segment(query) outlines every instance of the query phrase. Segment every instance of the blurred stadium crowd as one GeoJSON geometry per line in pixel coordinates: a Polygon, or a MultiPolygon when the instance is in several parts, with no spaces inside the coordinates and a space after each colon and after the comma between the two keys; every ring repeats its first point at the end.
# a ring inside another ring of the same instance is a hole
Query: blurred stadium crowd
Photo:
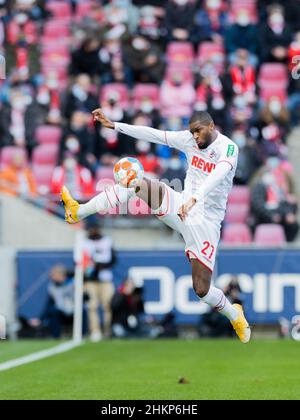
{"type": "Polygon", "coordinates": [[[149,175],[165,179],[185,179],[185,158],[166,146],[148,144],[142,140],[133,143],[119,134],[93,123],[90,112],[100,105],[111,120],[169,130],[185,129],[193,109],[210,111],[220,129],[239,145],[240,155],[235,187],[230,199],[223,235],[224,243],[251,243],[253,239],[258,244],[282,244],[295,239],[298,233],[297,208],[292,166],[288,160],[287,139],[292,128],[300,124],[300,1],[246,0],[82,0],[59,1],[25,0],[0,1],[0,47],[7,63],[7,78],[1,82],[0,101],[0,191],[15,195],[57,197],[62,185],[67,184],[76,197],[83,200],[94,194],[97,180],[113,177],[112,166],[118,157],[125,155],[137,155],[149,175]]]}

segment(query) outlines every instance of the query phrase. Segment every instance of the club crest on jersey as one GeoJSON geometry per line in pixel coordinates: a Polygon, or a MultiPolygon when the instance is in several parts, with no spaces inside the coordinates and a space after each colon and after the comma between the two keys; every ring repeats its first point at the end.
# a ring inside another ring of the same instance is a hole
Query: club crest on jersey
{"type": "Polygon", "coordinates": [[[214,170],[216,166],[215,164],[210,162],[206,162],[204,159],[200,158],[197,156],[193,156],[192,160],[191,165],[201,170],[206,173],[210,173],[214,170]]]}
{"type": "Polygon", "coordinates": [[[209,156],[210,159],[216,158],[216,154],[215,150],[211,150],[213,151],[210,151],[209,156]]]}

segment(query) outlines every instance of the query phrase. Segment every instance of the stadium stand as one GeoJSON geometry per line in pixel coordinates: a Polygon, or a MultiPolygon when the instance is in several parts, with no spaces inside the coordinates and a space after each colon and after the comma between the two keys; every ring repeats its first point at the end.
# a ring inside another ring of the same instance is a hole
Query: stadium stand
{"type": "MultiPolygon", "coordinates": [[[[151,170],[157,178],[167,169],[171,154],[160,146],[152,146],[144,153],[143,145],[127,142],[122,135],[112,134],[93,124],[90,113],[99,101],[111,119],[131,123],[142,122],[155,128],[177,130],[186,128],[192,109],[209,110],[221,131],[234,139],[240,148],[240,165],[235,187],[230,196],[224,231],[224,243],[250,243],[252,239],[247,223],[254,232],[252,192],[256,173],[277,172],[265,164],[275,157],[285,166],[288,162],[286,147],[291,129],[300,123],[298,84],[294,76],[297,63],[293,60],[299,50],[299,25],[290,11],[289,2],[245,0],[222,0],[215,2],[208,0],[167,1],[164,7],[146,9],[147,1],[126,1],[122,2],[90,0],[66,1],[55,0],[22,2],[17,0],[9,7],[1,3],[1,24],[5,31],[0,47],[7,58],[7,78],[1,86],[0,103],[0,161],[2,170],[9,165],[16,147],[24,150],[41,194],[50,194],[53,169],[60,166],[66,154],[71,154],[94,176],[95,186],[102,177],[112,179],[112,164],[120,157],[128,154],[140,157],[146,162],[156,162],[151,170]],[[75,114],[78,110],[86,115],[86,120],[79,128],[75,114]],[[77,78],[84,73],[85,79],[77,78]]],[[[284,243],[285,237],[279,233],[279,228],[271,225],[256,228],[254,243],[266,243],[271,228],[270,237],[278,244],[284,243]]],[[[265,186],[267,191],[266,206],[273,200],[269,186],[265,186]]],[[[294,233],[286,236],[289,242],[295,239],[297,231],[294,226],[294,233]]],[[[274,174],[278,187],[282,189],[281,178],[274,174]]],[[[297,206],[293,197],[293,214],[297,214],[297,206]]],[[[185,168],[184,158],[180,155],[181,169],[185,168]]],[[[285,203],[292,199],[290,191],[285,197],[285,203]]],[[[146,217],[150,213],[145,206],[146,217]]],[[[283,219],[279,223],[285,228],[283,219]]]]}

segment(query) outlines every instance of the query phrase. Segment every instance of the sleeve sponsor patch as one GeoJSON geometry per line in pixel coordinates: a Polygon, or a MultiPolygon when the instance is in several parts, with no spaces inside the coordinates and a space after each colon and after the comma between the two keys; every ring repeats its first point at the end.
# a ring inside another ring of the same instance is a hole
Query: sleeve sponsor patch
{"type": "Polygon", "coordinates": [[[227,151],[227,157],[232,157],[234,154],[235,150],[235,146],[233,145],[229,145],[227,151]]]}

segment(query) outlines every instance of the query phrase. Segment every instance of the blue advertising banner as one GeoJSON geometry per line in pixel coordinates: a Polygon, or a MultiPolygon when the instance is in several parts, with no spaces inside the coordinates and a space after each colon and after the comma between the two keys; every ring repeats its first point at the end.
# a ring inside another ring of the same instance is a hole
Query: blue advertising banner
{"type": "MultiPolygon", "coordinates": [[[[269,324],[276,323],[281,316],[291,319],[295,315],[300,313],[300,250],[233,250],[220,250],[217,261],[214,281],[217,287],[225,287],[235,275],[238,278],[248,318],[251,323],[260,324],[269,324]]],[[[207,306],[199,302],[192,289],[191,270],[190,265],[183,252],[173,251],[130,251],[118,253],[118,261],[114,268],[114,277],[116,288],[129,275],[140,285],[144,285],[145,309],[147,313],[159,318],[172,311],[176,314],[176,319],[179,324],[194,324],[198,323],[200,315],[207,311],[207,306]]],[[[50,268],[57,264],[64,264],[72,270],[73,266],[72,253],[50,252],[21,252],[18,256],[18,301],[19,315],[28,318],[39,317],[43,310],[47,296],[48,275],[50,268]]]]}

